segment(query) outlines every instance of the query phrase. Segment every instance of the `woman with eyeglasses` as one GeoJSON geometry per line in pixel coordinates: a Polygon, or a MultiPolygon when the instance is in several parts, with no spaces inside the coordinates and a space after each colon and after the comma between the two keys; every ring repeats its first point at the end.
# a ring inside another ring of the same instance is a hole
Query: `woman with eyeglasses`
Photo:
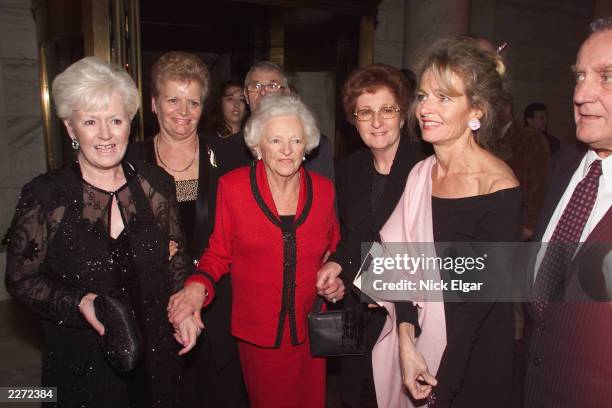
{"type": "MultiPolygon", "coordinates": [[[[337,250],[319,272],[317,287],[320,293],[333,303],[337,300],[328,295],[327,284],[339,274],[346,287],[351,287],[360,264],[361,252],[361,243],[379,241],[379,231],[391,214],[403,192],[409,172],[414,164],[422,158],[418,145],[403,134],[402,129],[406,123],[406,114],[414,92],[399,69],[383,64],[373,64],[357,70],[350,75],[342,90],[342,102],[348,121],[354,125],[366,147],[349,156],[338,165],[336,173],[336,183],[342,238],[337,250]]],[[[372,375],[371,350],[380,333],[386,318],[385,310],[361,301],[359,293],[347,290],[343,306],[345,318],[345,340],[359,344],[365,343],[366,351],[364,356],[343,357],[341,364],[341,398],[344,407],[376,407],[376,397],[372,375]]]]}

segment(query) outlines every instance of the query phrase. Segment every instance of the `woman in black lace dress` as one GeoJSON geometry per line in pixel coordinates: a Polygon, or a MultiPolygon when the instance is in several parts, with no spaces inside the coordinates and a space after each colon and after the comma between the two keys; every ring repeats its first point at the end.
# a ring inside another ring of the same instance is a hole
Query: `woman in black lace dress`
{"type": "Polygon", "coordinates": [[[31,306],[41,318],[45,333],[42,385],[57,387],[58,407],[90,406],[109,407],[165,407],[180,406],[178,395],[179,374],[177,352],[184,353],[191,348],[200,329],[192,316],[184,320],[175,334],[166,317],[166,307],[170,295],[178,290],[193,268],[184,250],[182,229],[179,220],[173,180],[159,168],[139,162],[124,161],[132,119],[139,106],[138,92],[128,73],[89,56],[73,64],[56,78],[53,84],[53,96],[59,117],[63,120],[77,155],[77,160],[72,166],[38,176],[24,187],[8,236],[6,285],[11,295],[31,306]],[[100,348],[100,342],[114,330],[113,326],[104,327],[96,317],[94,300],[101,295],[118,300],[133,314],[142,338],[143,353],[134,371],[122,374],[113,369],[100,348]],[[169,261],[169,239],[179,242],[178,251],[169,261]],[[184,345],[181,351],[174,338],[184,345]]]}

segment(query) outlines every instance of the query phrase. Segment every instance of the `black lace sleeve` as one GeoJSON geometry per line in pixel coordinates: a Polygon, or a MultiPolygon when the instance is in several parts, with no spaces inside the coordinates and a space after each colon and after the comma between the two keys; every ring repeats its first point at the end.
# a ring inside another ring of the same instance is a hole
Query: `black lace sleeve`
{"type": "MultiPolygon", "coordinates": [[[[148,165],[145,163],[139,163],[139,169],[145,178],[142,183],[143,190],[149,198],[157,223],[161,226],[164,233],[167,233],[168,240],[174,240],[178,245],[178,251],[171,260],[169,265],[171,293],[175,293],[182,288],[187,277],[194,273],[194,265],[190,258],[187,244],[180,217],[178,206],[176,199],[176,190],[174,182],[171,176],[162,170],[155,166],[148,165]]],[[[167,252],[169,248],[163,248],[167,252]]]]}
{"type": "Polygon", "coordinates": [[[11,226],[7,235],[7,267],[5,281],[7,289],[11,295],[32,307],[38,315],[57,324],[69,327],[82,328],[86,327],[78,308],[81,299],[85,293],[84,289],[68,285],[57,279],[49,277],[46,273],[46,259],[49,245],[64,214],[65,207],[52,205],[42,192],[44,189],[43,185],[35,180],[24,187],[11,226]]]}
{"type": "Polygon", "coordinates": [[[194,265],[190,258],[187,244],[180,217],[176,197],[175,188],[173,184],[169,199],[168,212],[169,219],[168,220],[169,238],[178,243],[178,251],[172,259],[170,263],[170,276],[173,294],[182,288],[185,281],[188,276],[194,273],[194,265]]]}

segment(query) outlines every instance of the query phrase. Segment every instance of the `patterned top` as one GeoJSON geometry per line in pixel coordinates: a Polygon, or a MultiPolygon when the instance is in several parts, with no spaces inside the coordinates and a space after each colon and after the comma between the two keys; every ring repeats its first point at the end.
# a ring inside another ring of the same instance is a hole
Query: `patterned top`
{"type": "Polygon", "coordinates": [[[194,201],[197,199],[198,187],[198,179],[193,179],[189,180],[179,180],[175,181],[176,189],[177,202],[194,201]]]}

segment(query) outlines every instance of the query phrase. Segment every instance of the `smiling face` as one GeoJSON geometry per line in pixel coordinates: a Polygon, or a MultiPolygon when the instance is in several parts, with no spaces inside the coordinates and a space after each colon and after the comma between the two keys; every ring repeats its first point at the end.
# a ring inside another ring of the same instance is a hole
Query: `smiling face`
{"type": "Polygon", "coordinates": [[[71,138],[78,140],[80,147],[78,158],[82,167],[100,170],[109,170],[119,165],[127,149],[130,130],[130,118],[126,110],[123,98],[115,91],[111,97],[107,111],[87,112],[79,110],[73,112],[70,118],[63,121],[71,138]]]}
{"type": "Polygon", "coordinates": [[[471,107],[465,92],[464,82],[457,76],[453,75],[453,85],[460,95],[450,96],[442,90],[431,70],[426,70],[422,76],[418,93],[415,114],[421,128],[423,140],[434,144],[444,144],[451,143],[462,137],[469,137],[471,131],[468,127],[469,119],[482,118],[482,112],[478,109],[471,107]]]}
{"type": "Polygon", "coordinates": [[[245,99],[241,88],[237,86],[231,86],[227,88],[222,96],[222,111],[225,122],[229,125],[240,126],[246,114],[246,108],[245,99]]]}
{"type": "Polygon", "coordinates": [[[152,107],[153,111],[157,116],[161,132],[166,136],[178,141],[186,139],[195,134],[202,112],[201,93],[202,87],[200,83],[194,80],[188,81],[167,80],[163,82],[158,96],[152,98],[152,107]]]}
{"type": "Polygon", "coordinates": [[[267,173],[269,177],[290,177],[294,175],[298,172],[305,154],[305,149],[306,139],[302,122],[295,116],[286,115],[270,118],[264,127],[260,139],[259,145],[255,147],[256,152],[261,158],[266,168],[267,173]]]}
{"type": "Polygon", "coordinates": [[[397,107],[397,102],[393,94],[386,87],[382,87],[373,93],[363,93],[356,99],[355,108],[355,112],[368,109],[376,112],[372,116],[371,120],[360,121],[355,118],[355,125],[362,140],[371,150],[384,151],[396,149],[399,144],[400,134],[400,130],[403,124],[402,112],[398,112],[392,119],[384,119],[381,114],[380,109],[386,107],[397,107]]]}
{"type": "Polygon", "coordinates": [[[576,83],[574,91],[574,113],[576,124],[576,133],[577,139],[587,144],[594,149],[612,152],[612,30],[607,30],[590,36],[584,43],[579,52],[574,70],[576,74],[576,83]]]}

